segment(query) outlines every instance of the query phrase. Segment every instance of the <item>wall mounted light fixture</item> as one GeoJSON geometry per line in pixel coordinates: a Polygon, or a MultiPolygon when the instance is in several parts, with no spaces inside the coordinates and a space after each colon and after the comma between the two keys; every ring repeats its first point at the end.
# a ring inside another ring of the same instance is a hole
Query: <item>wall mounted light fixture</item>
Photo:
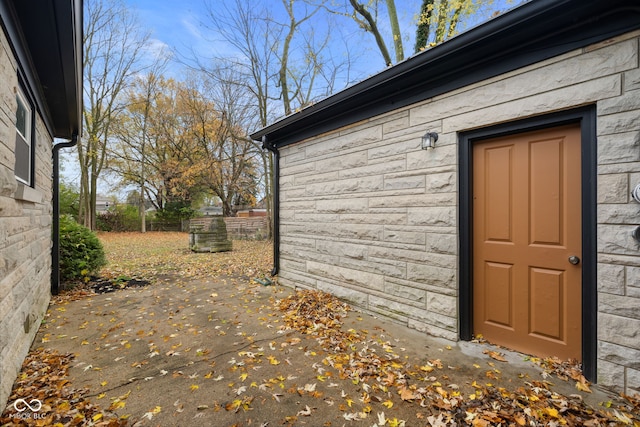
{"type": "Polygon", "coordinates": [[[640,184],[639,184],[637,185],[636,185],[631,193],[632,197],[636,202],[640,203],[640,184]]]}
{"type": "Polygon", "coordinates": [[[435,132],[427,132],[426,134],[422,136],[421,144],[421,148],[424,150],[431,149],[435,148],[435,144],[438,139],[438,134],[435,132]]]}

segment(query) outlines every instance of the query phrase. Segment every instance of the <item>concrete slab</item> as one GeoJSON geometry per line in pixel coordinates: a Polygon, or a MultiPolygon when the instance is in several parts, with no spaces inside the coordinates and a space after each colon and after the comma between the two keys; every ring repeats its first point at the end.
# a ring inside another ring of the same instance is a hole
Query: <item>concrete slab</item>
{"type": "MultiPolygon", "coordinates": [[[[406,426],[430,425],[426,418],[439,412],[438,406],[402,400],[396,389],[378,387],[384,381],[371,377],[369,382],[359,381],[330,365],[329,360],[353,363],[353,369],[376,369],[355,363],[355,354],[368,352],[372,364],[382,359],[413,367],[406,383],[417,386],[438,384],[449,393],[458,392],[466,398],[475,392],[474,382],[515,391],[533,381],[543,381],[542,370],[520,354],[482,344],[464,342],[453,344],[361,312],[349,311],[341,330],[355,338],[346,348],[354,357],[339,359],[340,353],[333,351],[327,342],[285,327],[283,315],[277,308],[277,301],[292,294],[294,290],[277,286],[263,286],[242,277],[218,277],[207,280],[186,280],[173,276],[153,285],[52,304],[34,344],[76,354],[69,378],[74,387],[87,387],[89,400],[122,416],[127,414],[133,426],[169,426],[202,425],[223,426],[273,426],[282,425],[343,426],[362,419],[367,426],[403,420],[406,426]],[[483,352],[488,349],[501,351],[508,362],[496,361],[483,352]],[[421,372],[419,367],[431,365],[432,371],[421,372]]],[[[576,390],[573,383],[550,377],[551,389],[561,395],[578,394],[594,405],[613,398],[602,390],[586,393],[576,390]]]]}

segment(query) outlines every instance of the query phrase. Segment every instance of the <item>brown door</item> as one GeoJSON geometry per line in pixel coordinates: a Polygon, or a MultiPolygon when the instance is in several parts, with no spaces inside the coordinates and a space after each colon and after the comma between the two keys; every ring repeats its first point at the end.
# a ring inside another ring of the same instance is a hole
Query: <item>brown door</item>
{"type": "Polygon", "coordinates": [[[475,144],[473,150],[473,311],[474,334],[481,334],[490,342],[529,354],[581,359],[582,328],[581,323],[582,294],[581,289],[581,146],[579,125],[569,125],[497,138],[475,144]]]}

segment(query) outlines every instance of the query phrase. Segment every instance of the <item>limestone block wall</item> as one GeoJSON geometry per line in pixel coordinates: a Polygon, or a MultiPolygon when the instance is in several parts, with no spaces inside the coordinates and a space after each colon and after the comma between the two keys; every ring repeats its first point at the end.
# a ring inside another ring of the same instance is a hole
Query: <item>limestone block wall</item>
{"type": "Polygon", "coordinates": [[[458,340],[458,182],[457,145],[459,132],[587,105],[597,105],[598,251],[598,382],[608,386],[621,386],[628,392],[640,391],[640,244],[631,238],[631,230],[640,223],[640,206],[629,198],[630,189],[640,182],[640,102],[639,31],[571,52],[368,120],[280,149],[280,222],[281,244],[280,282],[286,285],[325,290],[345,299],[362,309],[385,316],[422,331],[452,340],[458,340]],[[420,150],[420,137],[428,130],[438,131],[440,137],[435,150],[420,150]]]}
{"type": "Polygon", "coordinates": [[[14,165],[16,102],[15,89],[18,85],[16,63],[12,55],[10,45],[0,30],[0,324],[0,411],[4,409],[12,386],[24,358],[27,353],[46,310],[50,298],[52,194],[52,138],[36,113],[35,160],[35,188],[30,190],[28,200],[15,199],[20,190],[14,175],[14,165]]]}
{"type": "Polygon", "coordinates": [[[598,118],[598,211],[598,379],[609,386],[624,385],[628,393],[640,393],[640,244],[631,237],[632,230],[640,224],[640,205],[631,198],[631,191],[640,181],[640,61],[638,51],[640,42],[637,37],[625,42],[627,58],[630,68],[619,74],[619,95],[599,101],[597,106],[598,118]]]}
{"type": "Polygon", "coordinates": [[[224,220],[226,224],[228,234],[232,240],[262,240],[267,238],[268,232],[268,221],[267,217],[225,217],[224,220]]]}

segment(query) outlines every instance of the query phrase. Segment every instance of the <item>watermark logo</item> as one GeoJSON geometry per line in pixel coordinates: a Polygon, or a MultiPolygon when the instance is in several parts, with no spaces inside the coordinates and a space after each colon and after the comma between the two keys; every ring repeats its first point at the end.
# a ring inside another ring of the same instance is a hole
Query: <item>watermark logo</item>
{"type": "Polygon", "coordinates": [[[24,412],[27,408],[34,412],[38,412],[42,408],[42,404],[40,400],[36,399],[32,399],[29,403],[23,399],[17,399],[13,405],[17,412],[24,412]]]}
{"type": "Polygon", "coordinates": [[[32,399],[28,402],[24,399],[20,398],[13,402],[13,407],[18,412],[10,416],[13,418],[24,419],[34,418],[32,419],[42,419],[47,416],[44,414],[39,414],[38,411],[40,411],[43,405],[41,401],[37,399],[32,399]],[[31,412],[25,412],[28,408],[31,412]]]}

